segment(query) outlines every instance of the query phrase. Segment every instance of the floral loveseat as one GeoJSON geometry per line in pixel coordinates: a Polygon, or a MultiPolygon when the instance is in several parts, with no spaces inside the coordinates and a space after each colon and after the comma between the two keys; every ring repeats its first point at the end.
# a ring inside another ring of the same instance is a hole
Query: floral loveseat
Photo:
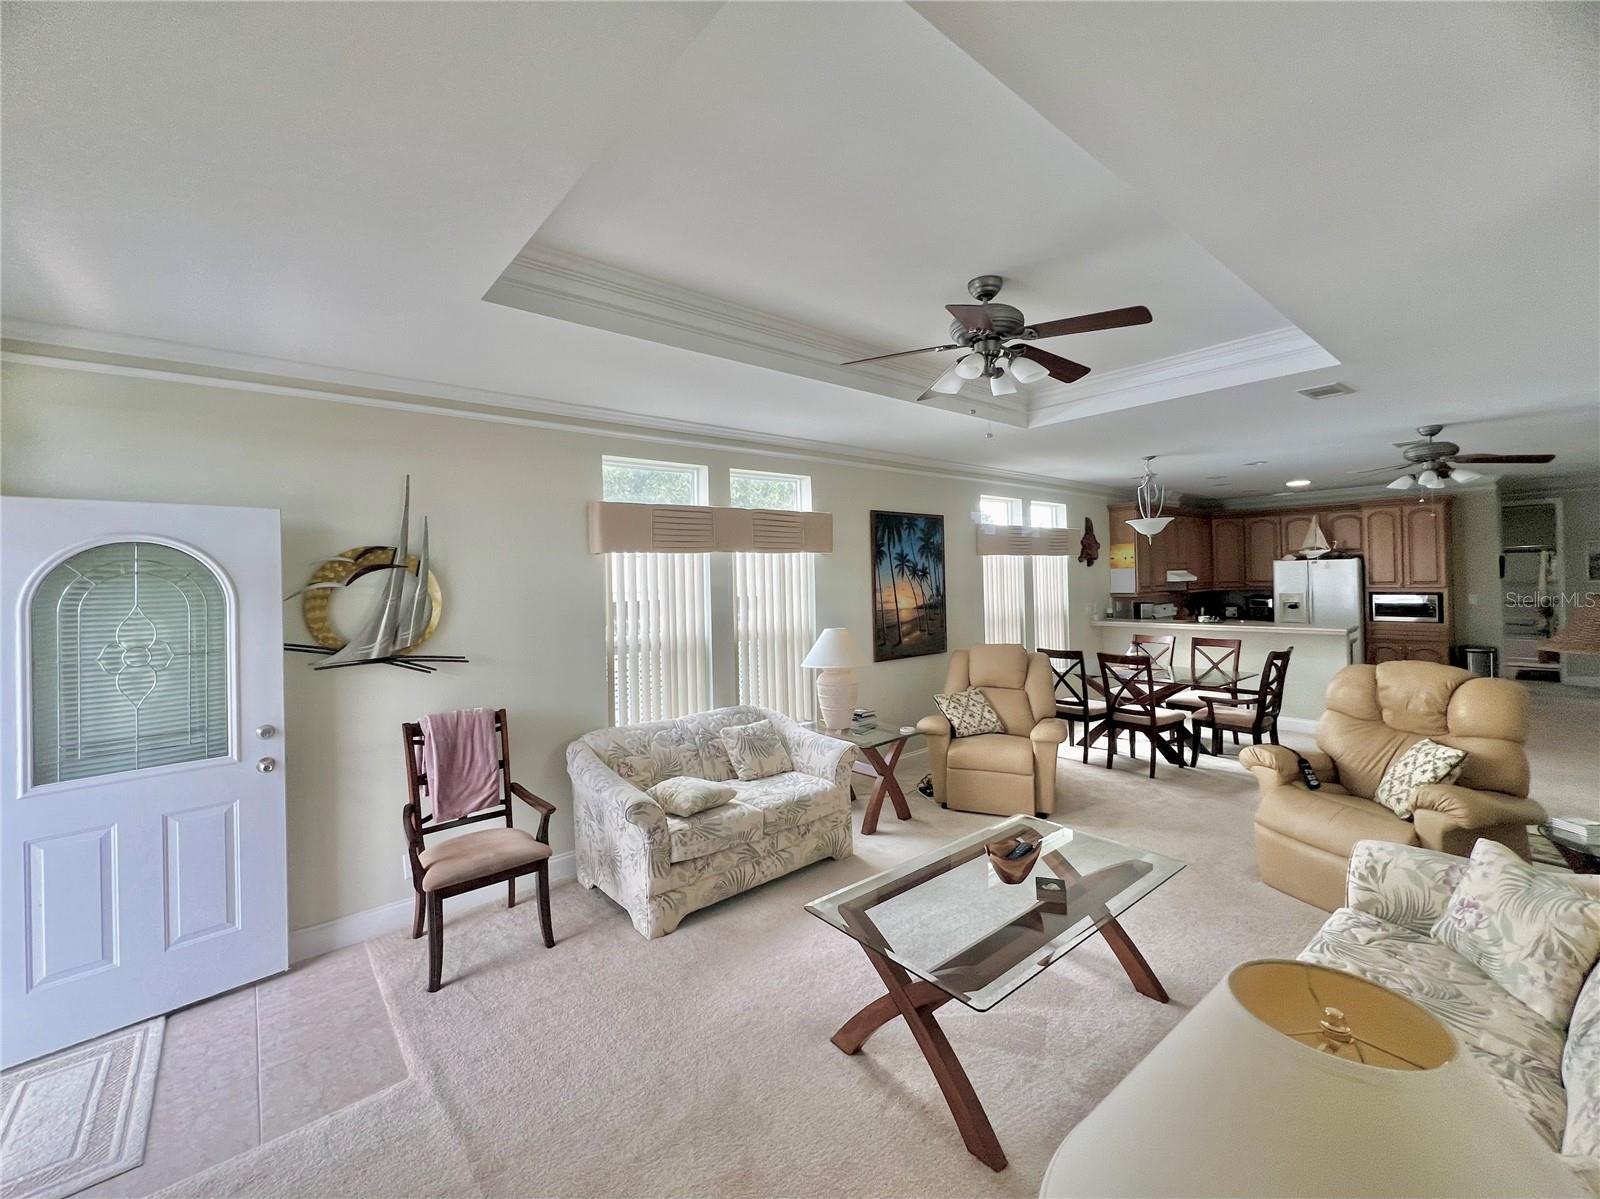
{"type": "MultiPolygon", "coordinates": [[[[1346,906],[1336,909],[1299,957],[1364,976],[1423,1005],[1447,1025],[1465,1048],[1492,1074],[1509,1099],[1555,1152],[1561,1154],[1593,1190],[1600,1181],[1600,967],[1590,971],[1565,1030],[1538,1014],[1430,934],[1470,862],[1466,858],[1413,846],[1368,840],[1354,846],[1347,876],[1346,906]]],[[[1580,886],[1600,896],[1600,878],[1577,877],[1580,886]]]]}
{"type": "Polygon", "coordinates": [[[651,939],[672,932],[685,915],[823,858],[844,859],[852,854],[849,775],[857,750],[846,742],[808,730],[786,716],[751,706],[732,706],[677,719],[591,731],[569,745],[565,759],[573,787],[578,882],[600,888],[628,912],[637,931],[651,939]],[[763,779],[739,781],[718,735],[726,726],[747,724],[769,719],[779,731],[796,769],[763,779]],[[683,775],[728,783],[737,793],[734,801],[687,818],[668,815],[645,790],[659,781],[683,775]]]}

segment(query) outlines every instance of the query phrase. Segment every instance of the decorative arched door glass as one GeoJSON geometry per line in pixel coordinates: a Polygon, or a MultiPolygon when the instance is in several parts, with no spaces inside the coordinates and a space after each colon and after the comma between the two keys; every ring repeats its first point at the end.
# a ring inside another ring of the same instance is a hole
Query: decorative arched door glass
{"type": "Polygon", "coordinates": [[[80,552],[53,567],[35,590],[29,609],[32,761],[31,783],[39,785],[227,756],[230,746],[226,595],[209,566],[182,550],[153,542],[127,541],[98,545],[80,552]]]}

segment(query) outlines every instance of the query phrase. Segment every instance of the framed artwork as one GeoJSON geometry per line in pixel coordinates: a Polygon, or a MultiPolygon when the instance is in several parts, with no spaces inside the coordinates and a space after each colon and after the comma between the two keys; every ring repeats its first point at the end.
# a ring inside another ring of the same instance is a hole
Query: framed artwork
{"type": "Polygon", "coordinates": [[[1588,541],[1586,548],[1587,578],[1589,582],[1600,582],[1600,541],[1588,541]]]}
{"type": "Polygon", "coordinates": [[[947,652],[944,516],[873,510],[870,515],[874,661],[885,661],[947,652]]]}

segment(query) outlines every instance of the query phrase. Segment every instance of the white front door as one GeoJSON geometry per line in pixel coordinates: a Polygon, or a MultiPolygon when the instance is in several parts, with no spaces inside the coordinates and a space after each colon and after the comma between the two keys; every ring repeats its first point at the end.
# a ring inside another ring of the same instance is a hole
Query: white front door
{"type": "Polygon", "coordinates": [[[0,610],[3,614],[0,832],[0,1064],[10,1065],[204,998],[287,968],[280,529],[275,510],[5,497],[0,503],[0,610]]]}

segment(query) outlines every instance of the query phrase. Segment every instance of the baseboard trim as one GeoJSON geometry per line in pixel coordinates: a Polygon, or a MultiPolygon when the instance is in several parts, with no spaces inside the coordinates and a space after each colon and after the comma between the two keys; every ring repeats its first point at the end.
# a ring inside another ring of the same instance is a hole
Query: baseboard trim
{"type": "MultiPolygon", "coordinates": [[[[409,927],[413,913],[413,898],[409,896],[394,902],[291,931],[289,959],[293,964],[362,942],[398,929],[409,927]]],[[[503,892],[496,886],[455,897],[448,903],[457,910],[503,900],[503,892]]],[[[550,880],[554,882],[576,878],[576,855],[572,850],[551,856],[549,868],[550,880]]]]}

